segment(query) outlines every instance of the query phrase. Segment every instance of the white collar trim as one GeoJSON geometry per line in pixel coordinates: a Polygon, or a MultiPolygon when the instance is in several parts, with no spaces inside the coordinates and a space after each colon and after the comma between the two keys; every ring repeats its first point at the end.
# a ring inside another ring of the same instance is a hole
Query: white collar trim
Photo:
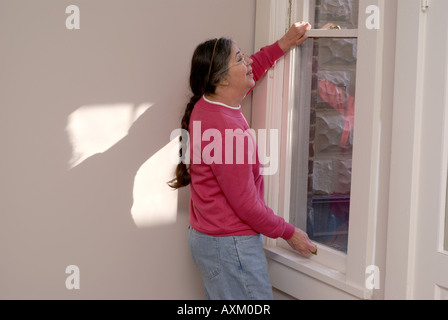
{"type": "Polygon", "coordinates": [[[227,105],[223,103],[217,102],[212,101],[206,98],[204,94],[203,96],[204,100],[208,102],[209,103],[222,106],[235,110],[239,110],[241,109],[241,105],[238,107],[232,107],[227,105]]]}

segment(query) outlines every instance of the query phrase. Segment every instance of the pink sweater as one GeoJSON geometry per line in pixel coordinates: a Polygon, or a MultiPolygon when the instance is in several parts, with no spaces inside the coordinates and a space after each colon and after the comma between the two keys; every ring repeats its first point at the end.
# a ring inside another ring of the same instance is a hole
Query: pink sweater
{"type": "MultiPolygon", "coordinates": [[[[277,215],[264,202],[264,179],[261,173],[262,166],[258,157],[258,148],[252,135],[244,134],[249,128],[248,124],[241,112],[240,108],[236,109],[209,101],[203,97],[196,104],[190,118],[190,143],[191,165],[190,170],[191,178],[190,225],[197,231],[214,236],[253,235],[262,234],[272,238],[279,238],[290,239],[296,228],[277,215]],[[240,148],[237,140],[245,138],[244,148],[240,148]],[[249,148],[252,143],[255,148],[249,148]]],[[[276,43],[263,48],[251,57],[253,61],[252,67],[255,81],[259,80],[275,63],[284,53],[276,43]]]]}

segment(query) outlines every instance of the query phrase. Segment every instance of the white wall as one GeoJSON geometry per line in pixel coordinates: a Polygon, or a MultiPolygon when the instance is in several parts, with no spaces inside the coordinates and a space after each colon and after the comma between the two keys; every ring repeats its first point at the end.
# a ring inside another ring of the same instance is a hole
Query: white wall
{"type": "MultiPolygon", "coordinates": [[[[171,130],[178,128],[185,104],[189,98],[188,79],[191,56],[197,44],[212,37],[227,36],[236,40],[244,51],[252,52],[254,44],[255,0],[107,0],[85,1],[41,0],[37,1],[1,0],[0,5],[0,195],[0,299],[92,299],[203,299],[200,277],[191,259],[187,239],[189,190],[170,195],[176,209],[168,219],[156,209],[157,200],[150,191],[143,200],[143,213],[157,217],[138,229],[132,215],[134,180],[137,172],[144,163],[168,143],[171,130]],[[72,4],[80,7],[80,30],[67,30],[65,8],[72,4]],[[80,268],[80,290],[66,289],[66,268],[71,264],[80,268]],[[84,160],[71,169],[70,164],[76,150],[84,153],[84,160]]],[[[154,171],[154,163],[143,181],[156,183],[150,175],[169,170],[169,161],[161,162],[154,171]]],[[[243,105],[245,115],[250,115],[250,100],[243,105]]],[[[160,190],[167,187],[161,183],[160,190]]]]}

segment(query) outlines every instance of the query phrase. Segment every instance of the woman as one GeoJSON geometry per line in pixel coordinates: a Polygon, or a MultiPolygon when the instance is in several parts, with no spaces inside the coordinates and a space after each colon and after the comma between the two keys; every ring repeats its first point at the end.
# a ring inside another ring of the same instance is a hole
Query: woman
{"type": "MultiPolygon", "coordinates": [[[[174,188],[191,186],[190,217],[190,230],[189,239],[192,256],[200,272],[204,283],[206,298],[211,299],[244,300],[253,299],[272,300],[272,289],[267,270],[267,263],[262,246],[261,234],[273,238],[284,238],[292,248],[304,255],[316,252],[316,247],[309,239],[306,233],[290,224],[276,214],[264,203],[264,182],[261,173],[262,166],[258,158],[256,149],[244,148],[244,158],[238,155],[237,144],[227,138],[226,134],[232,133],[231,140],[247,139],[249,147],[253,141],[246,133],[249,127],[241,112],[241,103],[243,99],[256,83],[292,46],[301,44],[306,40],[305,33],[310,27],[309,23],[301,22],[293,25],[287,33],[278,41],[250,57],[243,54],[234,41],[224,38],[207,41],[198,46],[193,54],[190,78],[190,84],[193,96],[187,106],[182,121],[182,128],[188,130],[191,140],[189,149],[191,162],[189,169],[183,162],[178,165],[175,178],[170,185],[174,188]],[[251,157],[255,152],[255,161],[250,161],[251,157]]],[[[181,159],[186,159],[182,152],[188,146],[185,136],[182,140],[181,159]]]]}

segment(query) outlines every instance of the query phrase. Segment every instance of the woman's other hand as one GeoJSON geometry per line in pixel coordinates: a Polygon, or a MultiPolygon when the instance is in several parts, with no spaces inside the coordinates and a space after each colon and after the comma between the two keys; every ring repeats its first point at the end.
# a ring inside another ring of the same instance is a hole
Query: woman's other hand
{"type": "Polygon", "coordinates": [[[305,35],[306,32],[311,29],[311,25],[307,22],[300,22],[294,23],[288,31],[278,42],[279,45],[281,49],[285,52],[289,50],[292,46],[297,45],[301,45],[307,38],[305,35]]]}
{"type": "Polygon", "coordinates": [[[294,233],[292,237],[287,242],[291,247],[292,248],[300,253],[305,256],[311,253],[313,254],[317,254],[317,248],[315,244],[313,244],[306,233],[300,229],[296,228],[294,233]]]}

